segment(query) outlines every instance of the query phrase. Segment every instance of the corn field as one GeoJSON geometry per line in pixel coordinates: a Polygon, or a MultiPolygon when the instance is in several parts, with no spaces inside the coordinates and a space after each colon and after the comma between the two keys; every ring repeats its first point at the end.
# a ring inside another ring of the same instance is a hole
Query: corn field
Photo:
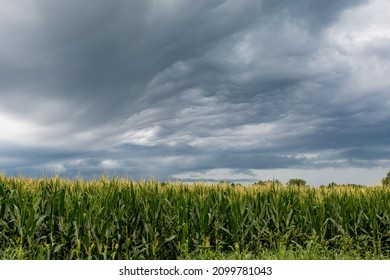
{"type": "Polygon", "coordinates": [[[192,254],[210,252],[232,252],[253,253],[270,250],[313,248],[344,251],[352,250],[364,258],[371,255],[380,255],[390,259],[390,188],[379,186],[374,187],[336,186],[313,188],[302,186],[291,186],[271,185],[231,186],[225,183],[217,184],[196,183],[188,184],[177,182],[163,183],[153,180],[134,181],[129,179],[104,177],[87,181],[80,179],[69,180],[58,177],[37,179],[0,175],[0,259],[171,259],[186,258],[192,254]]]}

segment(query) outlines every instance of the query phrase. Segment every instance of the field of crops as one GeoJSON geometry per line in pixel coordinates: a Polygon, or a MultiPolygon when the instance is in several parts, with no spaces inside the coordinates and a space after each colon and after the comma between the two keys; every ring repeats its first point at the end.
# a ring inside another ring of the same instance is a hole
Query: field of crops
{"type": "Polygon", "coordinates": [[[187,259],[228,254],[235,256],[262,256],[261,252],[302,251],[317,252],[316,256],[332,252],[336,255],[348,252],[361,259],[390,258],[390,187],[333,186],[316,188],[270,184],[246,186],[233,186],[225,183],[215,184],[198,183],[188,184],[178,182],[162,183],[153,180],[135,181],[119,178],[108,179],[104,177],[88,181],[78,179],[70,180],[57,177],[36,179],[0,175],[0,259],[187,259]]]}

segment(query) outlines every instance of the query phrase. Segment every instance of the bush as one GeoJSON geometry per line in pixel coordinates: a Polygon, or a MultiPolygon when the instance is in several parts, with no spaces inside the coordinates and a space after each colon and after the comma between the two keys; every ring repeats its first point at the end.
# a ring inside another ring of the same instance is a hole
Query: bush
{"type": "Polygon", "coordinates": [[[269,186],[267,187],[274,186],[282,186],[282,184],[278,179],[275,179],[271,180],[264,180],[266,181],[259,180],[254,183],[253,184],[253,185],[264,186],[269,186]]]}
{"type": "Polygon", "coordinates": [[[305,180],[301,179],[297,179],[295,178],[293,179],[289,179],[289,181],[287,183],[288,186],[306,186],[306,184],[307,184],[305,180]]]}
{"type": "Polygon", "coordinates": [[[387,177],[382,179],[382,185],[388,187],[390,187],[390,170],[387,174],[387,177]]]}

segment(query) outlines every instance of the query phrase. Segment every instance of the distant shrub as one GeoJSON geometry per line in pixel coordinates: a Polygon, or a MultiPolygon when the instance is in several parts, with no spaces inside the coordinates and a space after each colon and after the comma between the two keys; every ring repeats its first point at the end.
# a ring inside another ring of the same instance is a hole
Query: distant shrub
{"type": "Polygon", "coordinates": [[[337,187],[338,185],[334,182],[332,182],[327,185],[322,185],[324,184],[320,185],[320,188],[328,188],[337,187]]]}
{"type": "Polygon", "coordinates": [[[388,172],[386,177],[382,179],[382,185],[388,187],[390,187],[390,171],[388,172]]]}
{"type": "Polygon", "coordinates": [[[294,179],[289,179],[288,183],[287,181],[287,186],[306,186],[307,184],[305,180],[301,179],[293,178],[294,179]]]}
{"type": "Polygon", "coordinates": [[[252,184],[255,185],[265,186],[266,185],[266,181],[260,180],[257,181],[252,184]]]}
{"type": "Polygon", "coordinates": [[[349,183],[351,184],[346,184],[345,186],[349,187],[358,188],[362,188],[366,187],[366,186],[359,184],[349,183]]]}
{"type": "Polygon", "coordinates": [[[320,188],[341,188],[339,187],[348,188],[365,188],[366,186],[364,185],[351,183],[343,184],[337,184],[334,182],[332,182],[327,185],[320,185],[320,188]]]}
{"type": "Polygon", "coordinates": [[[264,186],[282,186],[282,184],[278,179],[274,179],[272,180],[268,180],[262,181],[264,180],[259,180],[254,183],[253,184],[253,185],[264,186]]]}

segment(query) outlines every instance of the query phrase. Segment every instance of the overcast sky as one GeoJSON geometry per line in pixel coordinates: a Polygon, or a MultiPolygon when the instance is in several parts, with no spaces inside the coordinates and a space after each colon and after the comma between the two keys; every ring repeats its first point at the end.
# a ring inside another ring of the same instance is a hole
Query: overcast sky
{"type": "Polygon", "coordinates": [[[32,176],[57,173],[72,177],[106,174],[125,175],[135,178],[214,180],[225,179],[251,182],[275,177],[283,181],[293,178],[302,178],[314,185],[333,182],[371,184],[380,182],[390,168],[390,1],[386,0],[293,0],[194,1],[174,0],[127,1],[67,0],[0,0],[0,170],[9,175],[22,174],[32,176]]]}

